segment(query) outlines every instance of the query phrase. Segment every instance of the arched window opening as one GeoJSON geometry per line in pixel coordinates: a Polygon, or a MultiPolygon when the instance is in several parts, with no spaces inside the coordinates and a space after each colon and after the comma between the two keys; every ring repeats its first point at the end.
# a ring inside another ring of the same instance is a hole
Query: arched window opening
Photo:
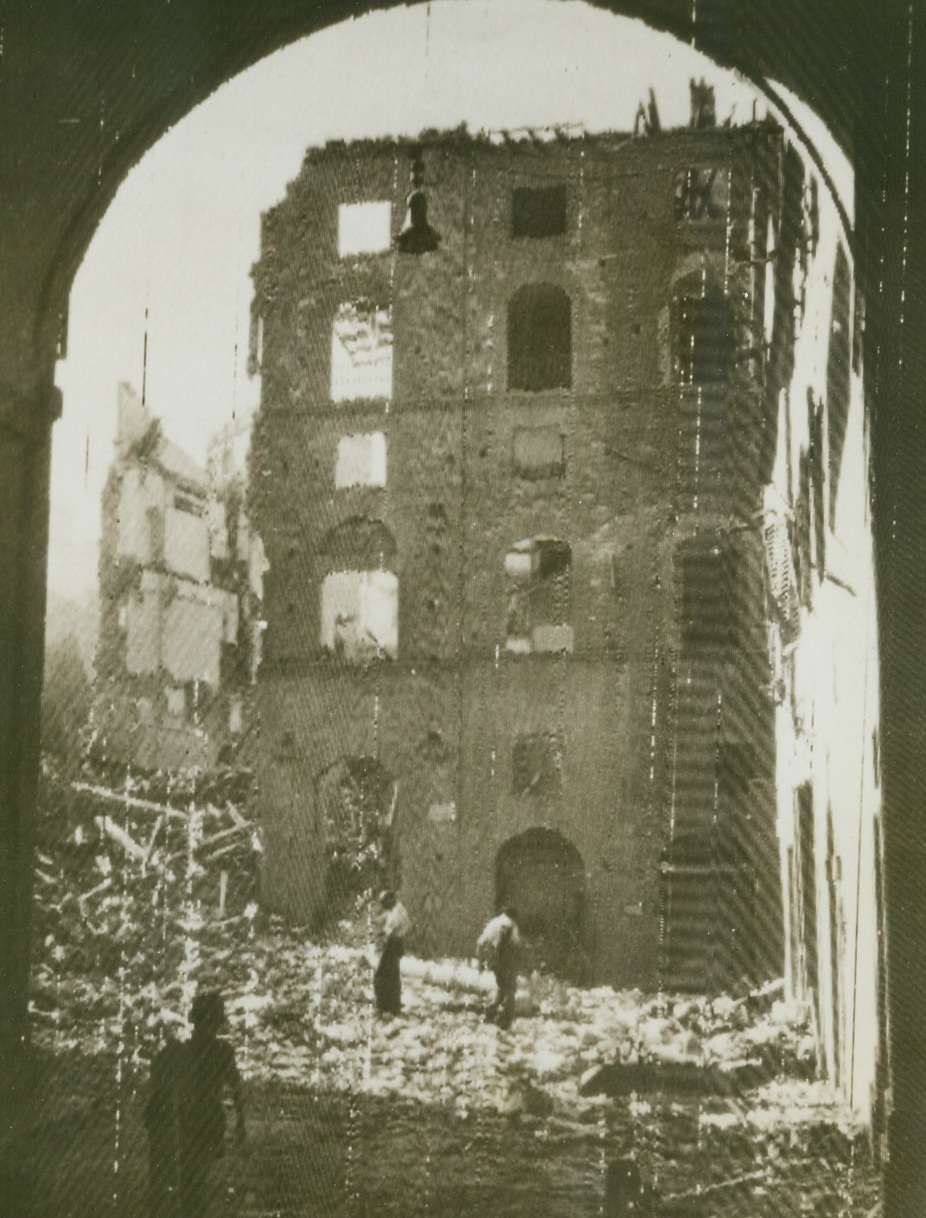
{"type": "Polygon", "coordinates": [[[571,300],[564,290],[552,284],[525,284],[512,296],[508,306],[508,388],[535,391],[570,387],[572,382],[571,353],[571,300]]]}
{"type": "Polygon", "coordinates": [[[320,644],[330,654],[352,662],[363,662],[379,657],[396,658],[398,646],[398,578],[389,568],[397,549],[392,534],[382,521],[355,516],[331,530],[320,547],[320,556],[328,571],[323,580],[321,591],[320,644]]]}
{"type": "Polygon", "coordinates": [[[505,559],[507,598],[506,646],[509,651],[522,654],[537,652],[571,652],[573,648],[573,630],[570,622],[571,549],[566,541],[550,538],[533,538],[518,542],[508,552],[505,559]]]}
{"type": "Polygon", "coordinates": [[[677,286],[674,301],[674,357],[678,380],[682,385],[701,386],[718,384],[726,381],[732,369],[735,349],[732,308],[720,288],[707,284],[699,276],[687,279],[677,286]]]}
{"type": "Polygon", "coordinates": [[[396,553],[396,542],[391,532],[382,520],[361,516],[352,516],[332,528],[324,537],[319,547],[319,553],[327,570],[371,570],[387,568],[391,566],[396,553]]]}

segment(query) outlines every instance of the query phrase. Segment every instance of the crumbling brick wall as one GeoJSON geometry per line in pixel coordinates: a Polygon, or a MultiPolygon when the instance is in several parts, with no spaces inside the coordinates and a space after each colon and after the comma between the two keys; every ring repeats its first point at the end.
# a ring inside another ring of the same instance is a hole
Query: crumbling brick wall
{"type": "MultiPolygon", "coordinates": [[[[422,141],[429,221],[443,238],[437,251],[417,257],[390,253],[338,257],[338,204],[390,200],[394,232],[401,222],[413,149],[390,143],[335,144],[311,153],[283,201],[264,216],[261,260],[255,268],[255,308],[260,318],[262,403],[253,439],[250,510],[267,547],[266,648],[261,678],[261,797],[267,832],[265,895],[273,906],[301,919],[319,912],[324,861],[314,780],[339,755],[376,755],[399,784],[395,817],[403,887],[421,951],[466,953],[493,905],[496,852],[510,838],[538,825],[560,832],[582,855],[587,886],[581,939],[590,977],[653,985],[660,973],[661,860],[675,834],[717,831],[774,905],[777,875],[757,877],[774,836],[773,733],[763,665],[765,594],[755,514],[760,507],[776,374],[756,333],[767,220],[778,206],[780,132],[761,124],[748,129],[496,143],[455,133],[422,141]],[[350,518],[380,522],[396,544],[388,561],[398,580],[398,657],[355,665],[321,648],[321,585],[330,566],[324,540],[350,518]],[[514,544],[532,538],[557,538],[570,546],[568,610],[571,653],[514,655],[508,648],[506,556],[514,544]],[[508,308],[517,290],[540,282],[563,290],[571,302],[570,383],[538,392],[508,388],[508,308]],[[338,307],[360,299],[392,311],[392,394],[388,400],[331,402],[331,332],[338,307]],[[730,361],[722,384],[685,386],[673,292],[699,277],[716,283],[730,307],[730,361]],[[704,642],[683,620],[680,556],[688,543],[716,548],[735,575],[724,588],[738,626],[704,642]],[[340,438],[382,431],[387,445],[386,487],[336,488],[334,475],[340,438]],[[511,236],[512,191],[565,184],[565,232],[539,238],[511,236]],[[561,776],[551,792],[519,791],[513,772],[516,740],[548,733],[558,742],[561,776]],[[679,181],[694,165],[714,172],[720,204],[690,217],[679,181]]],[[[754,976],[781,968],[774,942],[763,953],[744,949],[735,967],[754,976]]]]}

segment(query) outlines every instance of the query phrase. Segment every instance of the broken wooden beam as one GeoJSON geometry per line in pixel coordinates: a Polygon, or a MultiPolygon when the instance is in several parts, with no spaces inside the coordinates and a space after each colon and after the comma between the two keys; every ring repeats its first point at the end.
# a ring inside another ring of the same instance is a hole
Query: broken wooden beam
{"type": "Polygon", "coordinates": [[[148,853],[145,848],[134,840],[129,833],[107,816],[94,817],[94,823],[135,858],[145,862],[148,853]]]}
{"type": "Polygon", "coordinates": [[[84,783],[71,783],[71,789],[78,792],[92,795],[97,798],[111,802],[115,802],[127,808],[158,813],[170,818],[189,822],[190,816],[189,812],[164,804],[131,796],[106,788],[84,783]]]}
{"type": "Polygon", "coordinates": [[[775,1063],[766,1055],[759,1059],[724,1068],[714,1064],[653,1059],[624,1063],[611,1063],[593,1068],[584,1075],[579,1088],[580,1095],[604,1095],[615,1098],[633,1094],[660,1093],[691,1095],[722,1095],[737,1094],[770,1081],[777,1072],[775,1063]]]}

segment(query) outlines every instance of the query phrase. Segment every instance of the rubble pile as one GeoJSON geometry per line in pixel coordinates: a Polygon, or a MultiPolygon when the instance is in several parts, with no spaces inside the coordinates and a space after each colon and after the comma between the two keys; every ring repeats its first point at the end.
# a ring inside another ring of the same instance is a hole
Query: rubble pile
{"type": "Polygon", "coordinates": [[[684,1077],[730,1080],[730,1086],[709,1084],[697,1103],[706,1129],[722,1133],[731,1119],[730,1095],[736,1094],[735,1121],[772,1134],[802,1120],[850,1128],[851,1119],[830,1087],[808,1081],[814,1058],[813,1038],[798,1013],[782,1001],[780,983],[744,997],[684,997],[575,987],[537,974],[521,981],[515,1026],[505,1033],[481,1017],[493,980],[472,961],[403,959],[403,1016],[383,1021],[373,1012],[372,987],[378,924],[368,899],[357,898],[353,916],[322,937],[260,914],[255,898],[259,840],[248,814],[222,791],[158,790],[138,783],[117,792],[90,782],[67,786],[46,773],[46,814],[40,829],[36,884],[38,921],[33,993],[34,1036],[49,1048],[124,1054],[141,1068],[170,1031],[183,1035],[190,1003],[197,987],[217,987],[223,994],[242,1070],[252,1078],[445,1105],[463,1114],[475,1110],[546,1116],[577,1123],[593,1120],[621,1094],[645,1106],[645,1092],[685,1090],[684,1077]],[[615,1069],[627,1085],[594,1084],[615,1069]]]}
{"type": "Polygon", "coordinates": [[[56,1047],[86,1046],[90,1026],[97,1049],[107,1044],[109,1026],[144,1028],[143,1040],[150,1040],[162,1024],[181,1023],[196,987],[200,953],[210,938],[233,941],[254,916],[260,842],[253,823],[230,796],[240,796],[248,776],[233,772],[212,776],[208,783],[195,777],[125,781],[116,790],[88,776],[80,782],[66,782],[47,762],[43,768],[34,883],[34,960],[31,1011],[38,1039],[51,1037],[56,1047]]]}

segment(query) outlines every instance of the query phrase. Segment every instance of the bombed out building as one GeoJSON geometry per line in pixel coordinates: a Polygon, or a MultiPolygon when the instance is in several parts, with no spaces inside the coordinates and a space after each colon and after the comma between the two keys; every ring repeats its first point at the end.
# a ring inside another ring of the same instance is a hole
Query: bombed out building
{"type": "Polygon", "coordinates": [[[206,768],[233,757],[249,718],[250,693],[260,656],[263,550],[245,515],[243,476],[234,474],[227,443],[216,448],[208,471],[164,435],[162,426],[127,383],[118,389],[118,421],[114,460],[103,492],[100,567],[100,639],[97,654],[97,693],[93,708],[93,753],[99,760],[144,769],[206,768]]]}
{"type": "Polygon", "coordinates": [[[251,510],[267,547],[266,640],[260,679],[260,791],[265,830],[265,896],[275,908],[301,921],[321,914],[332,854],[381,836],[413,919],[416,951],[469,955],[482,922],[500,904],[513,904],[538,960],[597,982],[702,991],[785,974],[789,994],[813,1007],[821,1056],[834,1074],[849,1069],[848,992],[860,975],[876,975],[876,941],[860,943],[858,910],[876,928],[877,688],[865,415],[860,366],[861,304],[854,293],[845,218],[810,158],[771,120],[719,129],[703,105],[688,129],[593,135],[565,130],[474,137],[465,131],[312,149],[282,201],[263,216],[251,345],[263,390],[251,451],[251,510]]]}

